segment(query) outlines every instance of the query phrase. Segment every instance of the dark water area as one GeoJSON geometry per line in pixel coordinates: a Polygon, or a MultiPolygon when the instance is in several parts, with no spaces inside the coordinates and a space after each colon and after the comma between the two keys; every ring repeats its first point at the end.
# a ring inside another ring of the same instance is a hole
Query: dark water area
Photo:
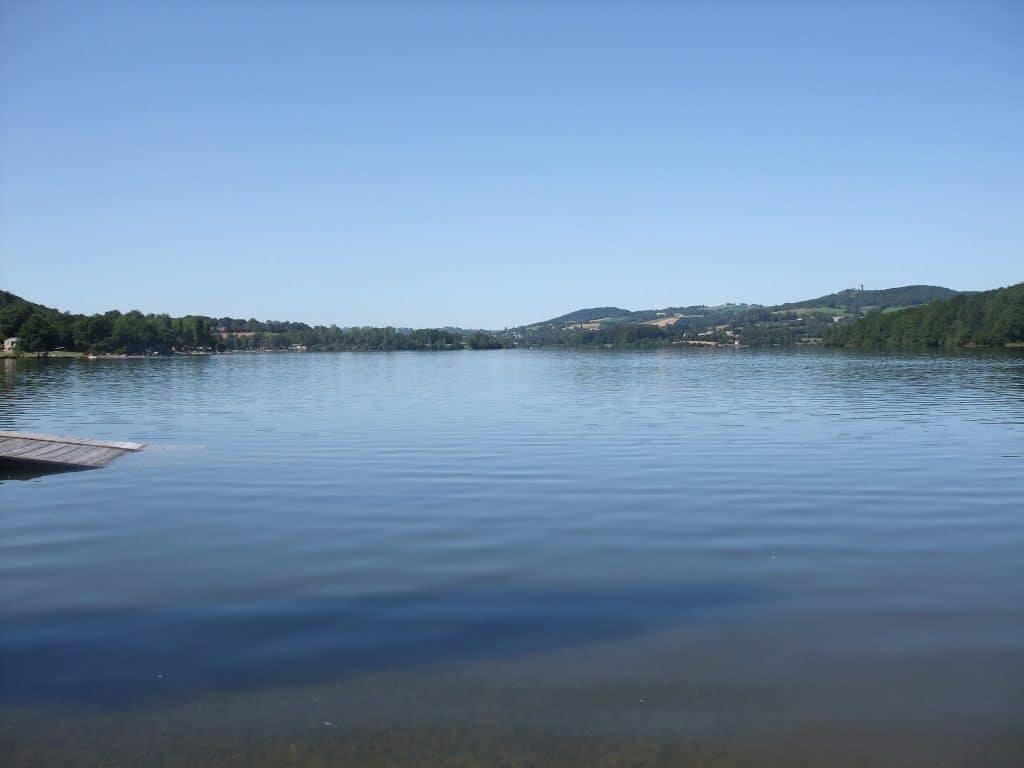
{"type": "Polygon", "coordinates": [[[102,470],[45,474],[22,467],[0,467],[0,749],[5,765],[879,765],[1020,765],[1024,758],[1024,354],[877,356],[825,351],[698,350],[634,353],[505,350],[490,352],[243,355],[141,360],[0,360],[0,428],[148,443],[102,470]]]}

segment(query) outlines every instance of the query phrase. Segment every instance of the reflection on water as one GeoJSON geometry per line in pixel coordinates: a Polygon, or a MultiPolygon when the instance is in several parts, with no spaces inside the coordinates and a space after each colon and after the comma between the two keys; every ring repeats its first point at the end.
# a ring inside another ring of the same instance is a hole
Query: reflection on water
{"type": "Polygon", "coordinates": [[[7,481],[18,481],[33,480],[51,475],[69,472],[86,471],[87,468],[43,463],[28,461],[19,461],[0,457],[0,483],[7,481]]]}
{"type": "Polygon", "coordinates": [[[492,353],[281,355],[145,360],[4,361],[0,383],[0,428],[147,442],[149,448],[102,469],[0,483],[0,750],[19,764],[571,765],[1018,764],[1024,756],[1024,523],[1024,357],[1019,355],[901,356],[730,351],[632,354],[497,351],[492,353]]]}
{"type": "Polygon", "coordinates": [[[483,657],[508,657],[547,652],[648,632],[652,629],[728,615],[737,605],[754,600],[753,590],[710,586],[687,589],[682,587],[565,592],[464,589],[453,593],[400,594],[365,598],[299,598],[271,612],[261,603],[235,605],[227,615],[208,605],[177,606],[131,614],[124,611],[11,617],[5,628],[7,667],[3,693],[9,700],[63,703],[78,697],[93,706],[126,706],[186,694],[196,686],[250,687],[334,679],[371,669],[392,669],[483,657]],[[152,678],[154,669],[171,670],[158,688],[139,684],[152,678]],[[133,653],[141,637],[147,637],[144,654],[133,653]],[[249,647],[253,636],[261,639],[258,648],[249,647]],[[276,663],[282,656],[291,662],[283,668],[276,663]],[[74,647],[67,647],[67,637],[74,637],[74,647]]]}

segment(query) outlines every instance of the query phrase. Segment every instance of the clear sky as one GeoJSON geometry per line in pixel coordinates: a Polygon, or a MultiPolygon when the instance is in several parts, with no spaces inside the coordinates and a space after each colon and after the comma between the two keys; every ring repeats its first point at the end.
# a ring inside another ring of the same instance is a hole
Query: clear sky
{"type": "Polygon", "coordinates": [[[0,0],[0,287],[41,303],[83,313],[115,308],[331,323],[504,327],[598,304],[642,308],[729,301],[772,302],[808,298],[855,285],[878,288],[917,282],[979,290],[1024,280],[1024,6],[1019,0],[944,2],[540,2],[261,2],[254,0],[83,2],[0,0]]]}

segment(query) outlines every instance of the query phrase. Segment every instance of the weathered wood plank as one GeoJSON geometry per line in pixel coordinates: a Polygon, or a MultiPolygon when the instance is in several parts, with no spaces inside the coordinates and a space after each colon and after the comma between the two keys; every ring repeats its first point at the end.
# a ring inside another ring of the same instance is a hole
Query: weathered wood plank
{"type": "Polygon", "coordinates": [[[57,442],[98,447],[115,448],[124,451],[138,451],[144,448],[144,444],[132,442],[118,442],[41,434],[4,431],[0,431],[0,438],[24,439],[51,442],[57,442]]]}
{"type": "Polygon", "coordinates": [[[26,460],[49,460],[56,457],[61,454],[65,454],[72,453],[81,447],[62,443],[37,442],[26,450],[21,450],[16,454],[19,459],[26,460]]]}
{"type": "Polygon", "coordinates": [[[34,451],[20,455],[23,460],[32,460],[54,462],[62,462],[67,458],[73,458],[76,453],[81,450],[81,446],[59,443],[40,443],[41,447],[34,451]]]}
{"type": "Polygon", "coordinates": [[[138,443],[104,441],[5,431],[0,431],[0,460],[5,460],[74,467],[100,467],[126,452],[141,450],[144,446],[138,443]]]}
{"type": "Polygon", "coordinates": [[[7,458],[22,460],[34,460],[41,455],[73,446],[69,446],[66,444],[39,442],[27,441],[12,449],[4,450],[1,455],[7,458]]]}
{"type": "Polygon", "coordinates": [[[40,445],[47,445],[47,443],[40,443],[36,441],[26,440],[11,441],[13,443],[4,450],[4,455],[14,457],[26,452],[36,449],[40,445]]]}
{"type": "Polygon", "coordinates": [[[100,447],[96,447],[80,446],[74,457],[74,463],[79,465],[88,466],[103,466],[115,457],[119,456],[122,452],[115,449],[100,447]]]}

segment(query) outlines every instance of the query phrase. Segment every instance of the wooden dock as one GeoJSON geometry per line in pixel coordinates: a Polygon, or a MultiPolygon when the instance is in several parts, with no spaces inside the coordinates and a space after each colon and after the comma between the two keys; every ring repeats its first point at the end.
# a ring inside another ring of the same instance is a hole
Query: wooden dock
{"type": "Polygon", "coordinates": [[[51,466],[87,468],[101,467],[124,453],[143,450],[144,444],[129,442],[114,442],[48,435],[0,431],[0,462],[41,464],[51,466]]]}

